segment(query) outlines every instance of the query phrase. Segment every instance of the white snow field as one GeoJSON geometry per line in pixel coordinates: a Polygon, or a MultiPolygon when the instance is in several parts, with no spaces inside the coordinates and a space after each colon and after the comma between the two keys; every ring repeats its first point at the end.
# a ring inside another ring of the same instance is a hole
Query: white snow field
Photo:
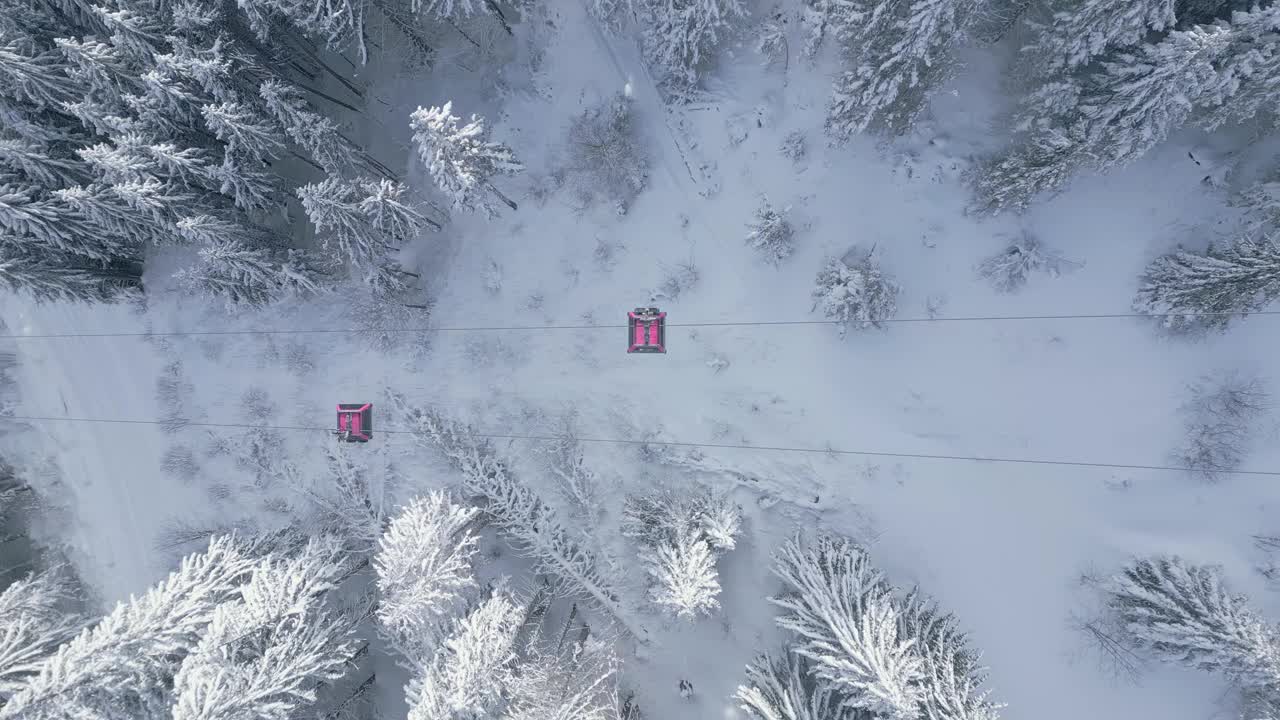
{"type": "MultiPolygon", "coordinates": [[[[885,145],[868,137],[828,149],[821,129],[828,75],[820,70],[765,68],[748,46],[733,47],[714,77],[713,99],[668,118],[632,46],[603,34],[572,3],[552,3],[546,53],[533,76],[510,78],[502,98],[455,95],[455,113],[484,113],[529,168],[524,176],[496,181],[521,207],[494,220],[462,216],[405,251],[434,302],[431,334],[405,333],[397,348],[379,349],[352,333],[18,339],[23,415],[151,421],[174,415],[197,421],[328,428],[337,402],[373,401],[377,412],[374,441],[351,452],[396,460],[405,482],[387,492],[388,505],[457,479],[408,435],[378,432],[404,426],[386,401],[388,389],[500,435],[548,434],[571,409],[582,437],[1133,465],[1167,465],[1180,438],[1185,386],[1204,372],[1234,370],[1268,377],[1280,347],[1280,316],[1254,316],[1202,341],[1162,338],[1148,322],[1132,318],[989,320],[963,318],[1127,313],[1143,266],[1179,242],[1203,242],[1229,227],[1230,213],[1186,152],[1200,137],[1178,137],[1122,173],[1077,178],[1068,191],[1022,215],[983,220],[965,216],[967,158],[988,144],[985,125],[998,108],[994,62],[980,54],[937,98],[925,129],[885,145]],[[621,217],[605,204],[581,209],[570,191],[535,192],[558,164],[569,119],[625,87],[631,92],[653,155],[648,187],[621,217]],[[681,327],[697,323],[818,320],[809,293],[824,258],[871,247],[903,289],[898,323],[839,336],[831,324],[681,327]],[[1017,294],[997,294],[974,267],[1025,229],[1081,265],[1057,277],[1034,274],[1017,294]],[[797,251],[774,268],[746,245],[747,226],[762,196],[792,209],[797,251]],[[667,355],[627,355],[623,329],[627,309],[652,303],[670,313],[667,355]],[[684,264],[696,268],[698,281],[674,297],[650,298],[684,264]],[[792,131],[806,133],[809,156],[795,164],[778,150],[792,131]]],[[[1080,574],[1112,571],[1133,552],[1177,552],[1194,561],[1224,564],[1230,584],[1275,618],[1278,598],[1258,573],[1251,535],[1276,531],[1280,484],[1274,476],[1233,475],[1213,485],[1174,471],[717,448],[705,448],[699,470],[644,459],[634,444],[587,443],[587,461],[606,485],[609,511],[616,515],[624,494],[663,481],[730,487],[748,515],[744,540],[720,562],[722,610],[690,624],[662,619],[628,598],[651,640],[641,649],[626,641],[621,675],[653,720],[744,717],[731,697],[751,656],[777,647],[768,555],[795,530],[824,528],[860,537],[897,585],[919,584],[959,617],[990,668],[989,686],[1008,720],[1202,720],[1224,711],[1221,683],[1207,674],[1154,665],[1136,684],[1117,680],[1098,662],[1070,621],[1089,602],[1080,574]],[[690,700],[676,692],[681,678],[695,685],[690,700]]],[[[175,522],[211,527],[271,522],[305,498],[209,451],[218,441],[243,442],[241,429],[40,420],[22,437],[36,456],[55,456],[59,473],[41,475],[65,500],[67,525],[43,530],[66,540],[77,568],[106,604],[139,592],[166,573],[174,552],[156,549],[175,522]],[[163,468],[165,454],[186,447],[195,459],[186,473],[163,468]]],[[[235,317],[161,295],[143,316],[129,308],[36,306],[7,298],[0,319],[18,335],[346,328],[340,297],[235,317]]],[[[282,429],[266,464],[292,463],[307,478],[323,479],[325,432],[282,429]]],[[[388,78],[380,95],[396,99],[381,121],[407,136],[407,110],[447,101],[440,84],[388,78]]],[[[1244,469],[1280,470],[1274,416],[1266,417],[1244,469]]],[[[496,445],[522,475],[543,486],[534,440],[498,440],[496,445]]],[[[609,538],[624,571],[639,577],[628,541],[609,538]]]]}

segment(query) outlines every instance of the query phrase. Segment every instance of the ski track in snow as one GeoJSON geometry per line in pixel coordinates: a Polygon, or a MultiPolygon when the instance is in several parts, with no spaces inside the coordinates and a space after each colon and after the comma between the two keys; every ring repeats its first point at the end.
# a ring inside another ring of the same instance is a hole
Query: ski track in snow
{"type": "MultiPolygon", "coordinates": [[[[651,85],[638,87],[640,116],[656,146],[657,173],[623,219],[604,207],[577,213],[556,197],[491,222],[458,216],[449,229],[448,268],[439,268],[435,322],[444,325],[620,323],[678,263],[692,261],[702,274],[698,285],[663,305],[674,322],[810,319],[810,288],[823,257],[872,246],[904,287],[900,314],[922,316],[928,296],[945,296],[944,315],[1124,312],[1142,266],[1220,208],[1175,140],[1125,172],[1078,179],[1069,191],[1025,216],[978,222],[961,214],[966,192],[956,177],[987,118],[995,80],[977,71],[958,80],[935,134],[907,138],[885,153],[871,139],[828,150],[821,133],[826,76],[793,61],[790,83],[764,71],[742,48],[720,71],[730,99],[689,117],[700,155],[716,159],[723,190],[709,199],[697,196],[673,162],[664,112],[651,85]],[[1017,296],[998,296],[974,276],[973,267],[1024,225],[1085,266],[1059,278],[1035,276],[1017,296]],[[777,269],[764,265],[742,243],[760,194],[794,207],[798,251],[777,269]],[[776,150],[792,129],[808,133],[811,156],[796,168],[776,150]],[[503,268],[500,292],[487,292],[481,274],[491,261],[503,268]],[[600,240],[617,248],[611,260],[592,257],[600,240]],[[730,122],[748,133],[737,145],[727,139],[730,122]]],[[[329,426],[334,402],[383,401],[387,387],[495,432],[544,433],[563,409],[576,406],[583,436],[634,438],[653,431],[663,440],[1159,464],[1182,435],[1177,410],[1185,383],[1209,369],[1230,368],[1266,374],[1280,346],[1280,319],[1261,317],[1241,322],[1226,335],[1195,343],[1159,339],[1146,323],[1125,320],[900,325],[838,339],[831,327],[673,328],[665,356],[627,356],[620,329],[434,334],[426,359],[378,355],[353,338],[280,338],[309,344],[316,368],[292,376],[262,354],[273,338],[227,338],[203,354],[194,341],[174,343],[210,422],[239,422],[233,401],[251,385],[271,388],[283,423],[329,426]],[[731,363],[718,374],[706,365],[714,355],[731,363]]],[[[898,585],[918,583],[957,615],[992,670],[989,684],[1009,720],[1203,719],[1216,713],[1221,684],[1204,674],[1157,666],[1138,686],[1114,682],[1081,647],[1067,620],[1087,599],[1075,579],[1091,567],[1107,573],[1134,552],[1174,552],[1226,566],[1232,585],[1276,617],[1280,604],[1251,568],[1250,534],[1273,531],[1280,486],[1273,478],[1231,477],[1214,486],[1169,473],[708,450],[696,474],[665,467],[639,468],[633,446],[590,445],[586,458],[607,483],[631,492],[657,480],[704,479],[733,491],[748,513],[747,534],[721,564],[723,613],[688,626],[645,615],[654,642],[643,659],[629,659],[622,674],[653,719],[741,718],[730,697],[752,655],[777,648],[768,554],[796,529],[826,528],[859,536],[898,585]],[[676,683],[687,676],[696,685],[693,702],[678,697],[676,683]]],[[[158,463],[167,443],[158,427],[48,423],[36,430],[58,456],[76,523],[69,531],[78,566],[107,601],[142,590],[159,575],[151,545],[169,519],[205,511],[206,496],[161,474],[158,463]]],[[[155,349],[136,339],[18,341],[24,414],[156,418],[155,382],[163,363],[155,349]]],[[[545,63],[558,88],[551,97],[513,96],[496,131],[520,136],[531,170],[546,170],[570,117],[639,76],[635,57],[596,29],[576,4],[555,8],[560,36],[591,33],[592,41],[553,42],[545,63]]],[[[139,320],[120,308],[30,308],[14,301],[2,310],[5,323],[30,333],[140,329],[139,320]]],[[[339,322],[325,308],[305,308],[225,319],[228,327],[297,327],[339,322]]],[[[408,492],[451,482],[447,470],[414,458],[408,492]]],[[[541,483],[529,442],[498,443],[523,475],[541,483]]],[[[1254,469],[1280,468],[1270,425],[1246,463],[1254,469]]],[[[208,320],[185,309],[157,310],[156,328],[188,329],[208,320]]],[[[321,478],[316,438],[291,439],[296,463],[321,478]]],[[[411,437],[383,434],[363,452],[386,447],[418,459],[411,437]]],[[[400,420],[380,409],[378,425],[396,428],[400,420]]]]}

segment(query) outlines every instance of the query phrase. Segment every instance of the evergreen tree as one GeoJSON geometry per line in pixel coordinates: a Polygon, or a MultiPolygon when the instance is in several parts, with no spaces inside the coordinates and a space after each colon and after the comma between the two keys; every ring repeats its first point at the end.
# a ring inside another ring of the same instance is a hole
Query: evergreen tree
{"type": "Polygon", "coordinates": [[[491,178],[498,175],[513,175],[524,169],[506,144],[492,142],[482,119],[474,114],[466,125],[459,126],[460,118],[451,114],[452,105],[450,101],[442,107],[418,108],[411,116],[413,140],[423,161],[437,186],[447,195],[455,208],[474,212],[478,210],[493,218],[497,213],[485,194],[491,192],[514,211],[518,206],[493,186],[491,178]]]}
{"type": "Polygon", "coordinates": [[[1218,568],[1191,565],[1177,556],[1138,558],[1113,579],[1107,590],[1109,603],[1134,643],[1170,660],[1199,669],[1221,673],[1245,687],[1275,692],[1280,689],[1280,640],[1274,627],[1260,619],[1247,605],[1244,597],[1230,594],[1223,586],[1218,568]]]}
{"type": "Polygon", "coordinates": [[[496,592],[459,623],[432,660],[410,683],[406,689],[410,706],[408,720],[436,720],[440,718],[487,718],[500,709],[514,676],[512,665],[516,658],[517,634],[521,627],[521,608],[504,592],[496,592]]]}
{"type": "Polygon", "coordinates": [[[775,264],[790,256],[794,250],[794,230],[788,218],[790,206],[779,209],[772,206],[767,199],[756,212],[754,222],[748,225],[750,231],[746,239],[747,244],[765,256],[766,260],[775,264]]]}
{"type": "Polygon", "coordinates": [[[1216,83],[1200,92],[1199,104],[1208,107],[1208,112],[1198,122],[1211,131],[1225,124],[1245,122],[1263,113],[1270,113],[1274,123],[1280,103],[1280,7],[1273,4],[1265,7],[1255,6],[1247,12],[1237,11],[1231,14],[1230,24],[1232,45],[1219,65],[1216,83]]]}
{"type": "Polygon", "coordinates": [[[842,337],[849,326],[857,328],[882,327],[883,321],[891,319],[897,312],[896,299],[902,288],[884,273],[869,253],[863,260],[851,265],[840,259],[831,258],[817,276],[815,288],[812,294],[815,308],[821,307],[825,316],[839,323],[842,337]]]}
{"type": "Polygon", "coordinates": [[[768,654],[759,656],[747,666],[747,683],[738,687],[735,696],[741,706],[750,716],[759,720],[853,720],[859,715],[854,709],[841,706],[840,697],[826,685],[815,680],[812,663],[805,657],[784,648],[776,657],[768,654]]]}
{"type": "Polygon", "coordinates": [[[1134,0],[1130,2],[1117,2],[1113,0],[1051,0],[1043,11],[1046,18],[1027,22],[1033,35],[1025,50],[1034,54],[1036,61],[1030,64],[1033,71],[1045,75],[1052,75],[1084,66],[1109,50],[1137,45],[1151,32],[1171,29],[1175,22],[1175,0],[1134,0]]]}
{"type": "Polygon", "coordinates": [[[0,707],[12,695],[22,689],[27,681],[39,673],[43,665],[58,647],[78,633],[84,620],[76,614],[68,612],[65,606],[74,596],[75,587],[56,570],[29,575],[12,583],[0,593],[0,707]]]}
{"type": "Polygon", "coordinates": [[[714,556],[708,542],[693,533],[684,533],[657,547],[652,562],[652,574],[654,578],[652,597],[655,603],[671,610],[680,618],[694,618],[712,613],[719,608],[718,596],[720,591],[714,556]]]}
{"type": "Polygon", "coordinates": [[[61,257],[44,252],[13,252],[11,242],[0,240],[0,286],[16,293],[25,294],[38,302],[115,302],[126,298],[141,287],[141,278],[128,269],[84,265],[70,258],[61,257]]]}
{"type": "Polygon", "coordinates": [[[691,88],[696,85],[701,67],[708,59],[731,21],[746,16],[747,12],[740,0],[642,0],[641,11],[645,18],[643,33],[644,48],[647,59],[663,71],[665,81],[679,89],[691,88]]]}
{"type": "Polygon", "coordinates": [[[288,297],[324,292],[324,272],[308,261],[305,255],[299,251],[289,250],[282,255],[263,248],[251,248],[235,240],[216,241],[199,251],[200,262],[195,266],[182,269],[175,274],[178,286],[186,291],[222,299],[230,312],[245,306],[263,305],[288,297]]]}
{"type": "Polygon", "coordinates": [[[356,165],[359,150],[343,135],[335,122],[313,111],[302,97],[301,90],[282,81],[274,79],[263,83],[259,89],[259,93],[267,109],[293,142],[306,150],[327,173],[335,175],[351,171],[356,165]]]}
{"type": "Polygon", "coordinates": [[[143,596],[118,605],[114,611],[64,645],[0,709],[0,718],[30,720],[62,720],[68,717],[144,717],[163,711],[171,681],[183,659],[193,651],[219,605],[234,599],[253,564],[229,539],[214,539],[206,552],[186,558],[179,569],[143,596]]]}
{"type": "Polygon", "coordinates": [[[394,399],[419,442],[442,453],[462,475],[462,486],[466,495],[483,500],[483,514],[509,536],[524,554],[532,560],[536,569],[555,579],[557,588],[585,597],[610,614],[638,640],[644,641],[644,636],[617,600],[618,593],[592,550],[581,543],[565,526],[561,518],[526,484],[513,475],[507,465],[499,459],[491,444],[476,437],[467,427],[432,412],[408,408],[400,397],[394,399]]]}
{"type": "Polygon", "coordinates": [[[345,667],[356,651],[349,620],[325,609],[325,595],[334,589],[345,570],[337,542],[331,536],[311,540],[295,557],[270,556],[258,562],[240,592],[241,599],[219,605],[199,642],[174,678],[173,720],[237,720],[250,717],[266,720],[288,720],[315,702],[318,682],[337,680],[345,674],[345,667]]]}
{"type": "Polygon", "coordinates": [[[1280,248],[1273,237],[1264,236],[1257,239],[1243,239],[1230,246],[1212,246],[1204,253],[1180,251],[1158,258],[1145,270],[1134,306],[1137,311],[1156,316],[1161,325],[1173,331],[1222,330],[1228,325],[1233,316],[1259,310],[1280,296],[1280,248]]]}
{"type": "Polygon", "coordinates": [[[379,551],[373,561],[381,597],[378,609],[378,618],[382,629],[394,647],[412,663],[425,666],[446,625],[461,608],[461,603],[477,586],[472,573],[472,565],[477,549],[478,537],[472,528],[478,510],[456,505],[442,492],[437,491],[415,499],[392,520],[379,544],[379,551]]]}
{"type": "Polygon", "coordinates": [[[797,634],[799,640],[793,651],[813,662],[813,676],[841,694],[841,707],[868,711],[884,717],[908,720],[920,717],[920,706],[926,695],[921,685],[925,677],[924,663],[915,647],[918,641],[900,630],[901,614],[882,575],[870,565],[864,550],[845,540],[823,535],[807,546],[797,539],[788,542],[776,555],[774,572],[786,584],[785,593],[770,600],[789,613],[777,618],[778,625],[797,634]]]}
{"type": "Polygon", "coordinates": [[[941,80],[952,65],[951,54],[965,36],[965,30],[975,13],[979,0],[891,0],[875,3],[858,0],[837,17],[842,20],[837,30],[846,59],[846,69],[837,75],[826,123],[828,131],[839,140],[878,125],[900,132],[908,128],[923,107],[927,90],[941,80]]]}

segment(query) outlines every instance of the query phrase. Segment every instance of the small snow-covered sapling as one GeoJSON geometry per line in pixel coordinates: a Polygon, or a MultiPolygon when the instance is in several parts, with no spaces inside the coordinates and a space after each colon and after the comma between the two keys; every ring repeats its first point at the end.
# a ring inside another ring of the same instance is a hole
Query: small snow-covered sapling
{"type": "Polygon", "coordinates": [[[1059,252],[1046,246],[1031,232],[1024,230],[1005,249],[983,261],[978,268],[979,274],[990,282],[998,292],[1013,292],[1023,287],[1032,272],[1043,272],[1055,278],[1064,270],[1078,267],[1081,263],[1065,259],[1059,252]]]}
{"type": "Polygon", "coordinates": [[[787,206],[779,208],[774,207],[765,197],[761,206],[756,210],[754,220],[747,226],[750,230],[746,238],[746,243],[765,257],[766,261],[775,264],[790,256],[794,250],[794,229],[788,218],[791,208],[787,206]]]}
{"type": "Polygon", "coordinates": [[[812,295],[815,309],[821,308],[825,316],[840,324],[840,334],[842,337],[850,326],[859,329],[883,326],[883,321],[891,319],[897,312],[897,298],[902,288],[881,269],[871,252],[852,264],[838,258],[830,258],[818,275],[812,295]]]}

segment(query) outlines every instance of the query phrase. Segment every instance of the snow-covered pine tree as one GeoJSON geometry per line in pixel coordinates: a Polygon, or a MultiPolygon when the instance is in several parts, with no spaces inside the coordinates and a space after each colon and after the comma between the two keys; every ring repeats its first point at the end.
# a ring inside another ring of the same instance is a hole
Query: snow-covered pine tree
{"type": "Polygon", "coordinates": [[[827,685],[816,680],[813,674],[813,663],[806,658],[784,647],[776,656],[764,654],[754,659],[746,668],[746,684],[738,686],[735,696],[743,710],[758,720],[854,720],[858,715],[856,710],[841,705],[840,696],[827,685]]]}
{"type": "Polygon", "coordinates": [[[342,133],[336,122],[315,112],[306,101],[297,87],[276,79],[265,81],[259,88],[259,94],[267,109],[292,141],[306,150],[329,175],[339,175],[352,171],[359,159],[359,151],[342,133]]]}
{"type": "Polygon", "coordinates": [[[842,140],[876,125],[900,132],[908,128],[924,105],[927,91],[944,77],[953,66],[949,56],[964,39],[967,26],[974,17],[979,0],[893,0],[877,3],[859,0],[841,8],[836,29],[846,60],[846,69],[836,75],[825,127],[837,139],[842,140]]]}
{"type": "Polygon", "coordinates": [[[1273,113],[1280,102],[1280,20],[1280,7],[1255,5],[1248,11],[1233,11],[1230,20],[1231,47],[1219,65],[1215,85],[1200,90],[1197,104],[1208,109],[1197,123],[1211,131],[1225,124],[1245,122],[1262,113],[1273,113]]]}
{"type": "Polygon", "coordinates": [[[914,649],[921,657],[923,674],[921,716],[933,720],[997,720],[1000,706],[989,699],[989,692],[981,687],[986,679],[986,671],[980,664],[980,655],[970,644],[966,635],[958,630],[955,615],[941,611],[933,601],[914,588],[898,604],[900,608],[899,624],[902,635],[916,639],[914,649]]]}
{"type": "Polygon", "coordinates": [[[1274,237],[1262,236],[1256,239],[1246,238],[1227,246],[1212,246],[1204,253],[1179,251],[1158,258],[1145,269],[1134,305],[1135,310],[1154,316],[1162,327],[1174,332],[1193,332],[1225,329],[1234,316],[1259,310],[1280,296],[1280,247],[1274,237]]]}
{"type": "Polygon", "coordinates": [[[412,679],[406,689],[409,705],[408,720],[439,720],[443,718],[478,718],[499,716],[514,675],[513,664],[516,659],[517,638],[523,619],[522,608],[504,591],[498,590],[462,620],[425,667],[412,679]]]}
{"type": "Polygon", "coordinates": [[[0,718],[30,720],[64,720],[69,717],[148,717],[163,711],[171,681],[182,660],[194,649],[218,606],[237,597],[240,585],[254,565],[229,538],[212,540],[207,551],[184,559],[179,569],[144,595],[119,604],[113,612],[60,647],[41,667],[39,673],[25,682],[0,710],[0,718]]]}
{"type": "Polygon", "coordinates": [[[1003,154],[984,163],[977,174],[973,211],[995,213],[1004,210],[1023,211],[1039,194],[1052,192],[1065,186],[1070,177],[1086,161],[1082,141],[1066,131],[1055,126],[1034,131],[1003,154]]]}
{"type": "Polygon", "coordinates": [[[358,647],[349,619],[326,609],[325,595],[334,589],[346,570],[339,539],[324,536],[312,540],[294,557],[269,556],[257,562],[247,582],[240,589],[240,599],[219,605],[199,642],[174,676],[172,720],[237,720],[249,717],[265,720],[289,720],[314,703],[319,685],[343,676],[358,647]]]}
{"type": "Polygon", "coordinates": [[[1266,622],[1250,609],[1244,596],[1232,595],[1224,586],[1219,568],[1193,565],[1176,556],[1138,558],[1123,569],[1105,589],[1111,610],[1117,614],[1132,642],[1166,659],[1198,669],[1221,673],[1246,688],[1264,689],[1274,692],[1280,690],[1280,655],[1275,651],[1280,641],[1274,626],[1266,622]]]}
{"type": "Polygon", "coordinates": [[[200,261],[198,265],[180,270],[174,276],[179,288],[191,293],[202,294],[222,299],[229,311],[246,306],[265,305],[290,296],[303,296],[325,291],[325,272],[300,251],[290,250],[280,253],[260,248],[251,248],[238,241],[228,240],[214,242],[199,251],[200,261]]]}
{"type": "Polygon", "coordinates": [[[337,254],[336,261],[363,269],[384,266],[399,244],[415,238],[429,221],[405,200],[405,188],[402,184],[385,179],[378,180],[360,179],[353,181],[331,177],[319,183],[311,183],[299,188],[297,194],[310,220],[320,233],[321,242],[326,249],[333,248],[337,254]]]}
{"type": "Polygon", "coordinates": [[[0,592],[0,707],[13,694],[22,689],[26,681],[40,672],[42,666],[59,647],[78,633],[84,625],[83,618],[68,609],[67,605],[75,596],[73,584],[56,568],[19,579],[0,592]]]}
{"type": "Polygon", "coordinates": [[[373,561],[381,597],[378,608],[380,628],[392,646],[412,664],[425,667],[448,625],[477,586],[471,571],[479,540],[472,527],[478,510],[457,505],[441,490],[411,501],[390,523],[379,544],[379,551],[373,561]]]}
{"type": "Polygon", "coordinates": [[[468,427],[434,412],[408,407],[401,396],[393,396],[393,402],[400,410],[418,442],[441,453],[461,474],[464,494],[481,500],[484,515],[505,532],[525,556],[533,560],[536,569],[555,579],[559,590],[587,598],[610,615],[641,643],[646,641],[646,636],[622,606],[612,582],[606,575],[598,558],[567,529],[558,515],[525,483],[514,476],[489,442],[477,437],[468,427]]]}
{"type": "Polygon", "coordinates": [[[1175,25],[1175,0],[1134,0],[1130,2],[1116,2],[1112,0],[1050,0],[1039,12],[1039,17],[1026,21],[1033,35],[1023,50],[1032,53],[1037,60],[1027,64],[1031,71],[1044,75],[1053,75],[1084,66],[1110,50],[1138,45],[1150,32],[1168,30],[1175,25]]]}
{"type": "Polygon", "coordinates": [[[998,292],[1015,292],[1025,285],[1029,275],[1034,272],[1043,272],[1055,278],[1065,269],[1079,264],[1066,259],[1061,253],[1047,246],[1034,234],[1028,230],[1021,230],[1012,242],[999,252],[985,259],[977,268],[978,274],[990,282],[998,292]]]}
{"type": "Polygon", "coordinates": [[[897,297],[901,290],[900,286],[880,269],[871,252],[853,266],[838,258],[830,258],[818,275],[812,295],[815,309],[821,308],[825,316],[840,324],[840,334],[842,338],[849,327],[860,329],[883,326],[883,321],[891,319],[897,312],[897,297]]]}
{"type": "Polygon", "coordinates": [[[54,189],[84,182],[87,178],[81,163],[73,159],[50,155],[51,148],[23,138],[0,138],[0,165],[19,171],[33,182],[49,189],[54,189]]]}
{"type": "Polygon", "coordinates": [[[509,683],[507,708],[504,717],[510,720],[543,720],[553,718],[580,720],[619,720],[615,701],[617,660],[610,643],[590,636],[585,626],[576,636],[570,636],[576,607],[569,612],[570,621],[563,626],[559,633],[548,633],[545,621],[525,647],[514,675],[509,683]]]}
{"type": "Polygon", "coordinates": [[[25,245],[41,246],[52,255],[62,256],[69,255],[96,262],[110,262],[116,260],[140,260],[140,251],[135,238],[104,234],[86,218],[56,194],[52,197],[38,199],[37,189],[30,186],[21,187],[4,183],[0,188],[0,228],[25,245]]]}
{"type": "Polygon", "coordinates": [[[1102,170],[1132,161],[1162,141],[1191,116],[1200,93],[1217,83],[1216,65],[1221,62],[1229,47],[1232,31],[1224,26],[1198,26],[1188,30],[1170,32],[1161,42],[1143,46],[1135,52],[1117,52],[1111,60],[1102,63],[1102,72],[1089,78],[1080,99],[1081,135],[1091,156],[1102,170]]]}
{"type": "Polygon", "coordinates": [[[798,537],[787,542],[775,555],[774,573],[785,583],[785,593],[769,599],[788,613],[777,618],[777,624],[799,636],[793,651],[813,662],[813,676],[840,694],[840,707],[857,709],[900,720],[918,719],[925,692],[921,685],[925,678],[925,665],[916,648],[917,639],[900,631],[901,612],[895,605],[891,589],[880,572],[872,567],[864,550],[846,539],[822,534],[807,544],[798,537]]]}
{"type": "Polygon", "coordinates": [[[473,114],[465,125],[459,125],[460,117],[452,115],[452,101],[441,107],[419,108],[412,113],[410,125],[419,154],[436,184],[448,197],[455,208],[472,212],[481,211],[491,218],[497,214],[486,193],[492,193],[513,210],[519,209],[517,204],[505,196],[493,185],[492,178],[502,175],[514,175],[524,169],[509,146],[490,140],[490,132],[483,119],[473,114]]]}
{"type": "Polygon", "coordinates": [[[686,90],[696,86],[702,66],[712,55],[722,34],[733,20],[748,15],[742,0],[640,0],[641,12],[645,20],[642,35],[646,59],[663,73],[662,81],[677,90],[686,90]]]}
{"type": "Polygon", "coordinates": [[[721,590],[714,555],[708,542],[693,532],[686,532],[678,535],[669,542],[657,546],[650,562],[653,581],[651,596],[656,604],[673,612],[678,618],[690,619],[714,613],[719,607],[718,596],[721,590]]]}
{"type": "Polygon", "coordinates": [[[133,296],[141,286],[140,269],[117,262],[106,267],[41,249],[33,250],[23,247],[20,239],[0,237],[0,286],[14,293],[24,294],[38,302],[113,302],[125,300],[133,296]]]}
{"type": "Polygon", "coordinates": [[[1245,229],[1251,234],[1273,232],[1280,229],[1280,172],[1275,172],[1251,185],[1232,199],[1232,205],[1242,208],[1246,214],[1245,229]]]}
{"type": "Polygon", "coordinates": [[[767,261],[776,264],[791,255],[794,250],[794,229],[788,218],[791,207],[775,208],[766,198],[761,206],[756,211],[754,221],[748,225],[750,231],[746,238],[746,243],[765,257],[767,261]]]}
{"type": "Polygon", "coordinates": [[[715,563],[719,556],[735,547],[741,521],[741,509],[726,497],[714,494],[704,486],[683,492],[667,487],[645,494],[629,496],[624,503],[622,529],[624,535],[636,540],[640,546],[640,555],[651,580],[650,594],[654,602],[682,618],[695,618],[713,613],[719,606],[717,598],[720,588],[715,563]]]}

